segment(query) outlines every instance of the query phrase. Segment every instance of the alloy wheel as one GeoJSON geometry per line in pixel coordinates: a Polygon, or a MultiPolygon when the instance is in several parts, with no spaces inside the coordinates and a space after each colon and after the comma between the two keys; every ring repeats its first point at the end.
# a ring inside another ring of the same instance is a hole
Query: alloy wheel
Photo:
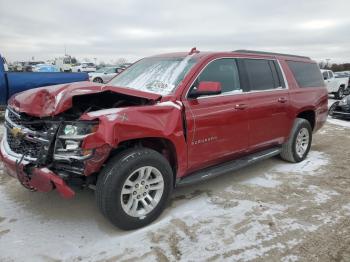
{"type": "Polygon", "coordinates": [[[136,217],[141,217],[146,215],[151,212],[157,206],[160,201],[163,194],[164,188],[164,182],[163,177],[161,173],[157,168],[150,166],[144,166],[136,170],[126,179],[122,188],[121,195],[121,204],[123,209],[129,216],[136,217]]]}
{"type": "Polygon", "coordinates": [[[310,137],[309,132],[307,128],[301,128],[296,138],[296,152],[299,157],[302,158],[307,150],[309,145],[310,139],[310,137]]]}

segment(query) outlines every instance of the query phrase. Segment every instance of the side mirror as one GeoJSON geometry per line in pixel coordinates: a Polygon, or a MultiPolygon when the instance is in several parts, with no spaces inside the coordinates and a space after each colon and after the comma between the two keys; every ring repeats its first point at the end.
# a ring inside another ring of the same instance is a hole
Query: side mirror
{"type": "Polygon", "coordinates": [[[220,82],[202,81],[201,81],[198,86],[197,89],[193,89],[190,93],[189,97],[194,98],[196,98],[200,96],[215,95],[221,94],[221,84],[220,82]]]}

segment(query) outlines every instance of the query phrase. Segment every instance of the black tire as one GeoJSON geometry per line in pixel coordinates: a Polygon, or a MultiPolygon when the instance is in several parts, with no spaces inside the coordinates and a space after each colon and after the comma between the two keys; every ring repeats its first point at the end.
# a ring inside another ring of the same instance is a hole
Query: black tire
{"type": "Polygon", "coordinates": [[[296,118],[288,140],[285,144],[282,145],[282,150],[280,154],[281,158],[287,161],[295,163],[303,161],[306,157],[310,149],[312,141],[312,129],[310,124],[309,121],[300,118],[296,118]],[[299,156],[296,149],[297,145],[297,137],[299,133],[304,127],[308,132],[309,137],[309,141],[306,150],[302,156],[299,156]]]}
{"type": "Polygon", "coordinates": [[[335,99],[342,99],[345,95],[344,91],[344,87],[339,87],[338,91],[333,95],[335,95],[335,99]]]}
{"type": "Polygon", "coordinates": [[[113,224],[119,228],[125,230],[130,230],[139,228],[149,224],[159,217],[162,212],[166,207],[173,189],[173,173],[168,161],[160,154],[152,149],[142,148],[137,149],[133,148],[124,151],[113,157],[109,160],[107,164],[101,172],[98,178],[95,195],[97,204],[104,216],[113,224]],[[159,170],[163,178],[164,184],[164,189],[161,197],[158,203],[151,212],[141,217],[133,217],[126,213],[123,208],[121,202],[122,201],[121,192],[125,182],[134,171],[144,166],[149,166],[154,167],[159,170]]]}
{"type": "Polygon", "coordinates": [[[99,77],[97,77],[93,79],[93,82],[99,83],[103,83],[103,80],[99,77]]]}
{"type": "Polygon", "coordinates": [[[339,104],[339,101],[335,102],[331,105],[331,106],[328,111],[328,115],[331,116],[335,115],[333,113],[335,109],[339,104]]]}

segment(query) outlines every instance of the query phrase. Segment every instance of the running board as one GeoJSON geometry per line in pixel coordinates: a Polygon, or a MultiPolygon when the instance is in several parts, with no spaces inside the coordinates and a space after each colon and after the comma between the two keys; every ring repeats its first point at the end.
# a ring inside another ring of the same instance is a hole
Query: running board
{"type": "Polygon", "coordinates": [[[225,173],[231,172],[252,164],[257,162],[277,155],[281,153],[281,148],[277,147],[272,148],[252,154],[244,157],[211,167],[206,168],[197,172],[192,173],[177,181],[176,186],[178,187],[185,186],[207,180],[225,173]]]}

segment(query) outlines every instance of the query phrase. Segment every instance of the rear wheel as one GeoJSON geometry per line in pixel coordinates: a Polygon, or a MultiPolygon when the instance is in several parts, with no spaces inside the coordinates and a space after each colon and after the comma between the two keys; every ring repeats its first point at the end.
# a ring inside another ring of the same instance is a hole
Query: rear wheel
{"type": "Polygon", "coordinates": [[[297,118],[294,123],[290,136],[287,142],[282,145],[282,150],[280,155],[282,159],[291,162],[299,162],[303,161],[306,157],[310,149],[312,140],[312,129],[310,124],[306,119],[297,118]]]}
{"type": "Polygon", "coordinates": [[[99,176],[96,189],[96,198],[98,206],[104,215],[116,226],[125,230],[129,230],[142,227],[157,219],[166,206],[173,188],[173,176],[171,168],[167,160],[160,154],[154,150],[141,148],[142,149],[133,149],[127,150],[111,159],[99,176]]]}
{"type": "Polygon", "coordinates": [[[97,77],[93,79],[93,82],[99,83],[103,83],[103,80],[101,78],[97,77]]]}

